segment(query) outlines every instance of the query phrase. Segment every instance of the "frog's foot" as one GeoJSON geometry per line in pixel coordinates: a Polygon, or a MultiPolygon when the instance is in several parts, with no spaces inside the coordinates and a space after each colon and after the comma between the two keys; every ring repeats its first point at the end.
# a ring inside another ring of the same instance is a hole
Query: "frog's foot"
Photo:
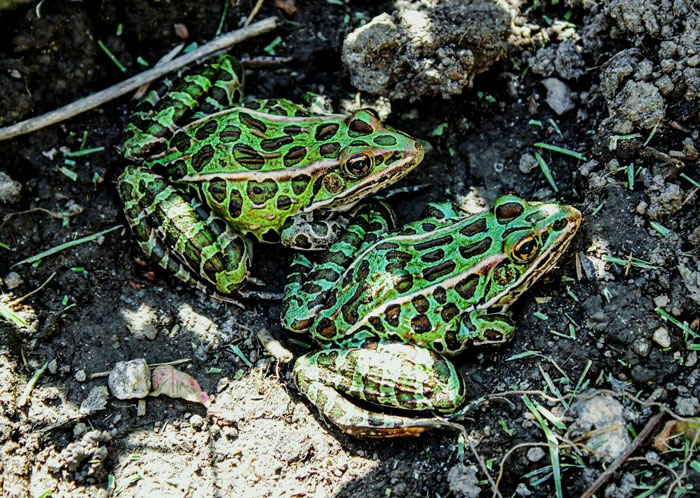
{"type": "Polygon", "coordinates": [[[459,324],[456,336],[458,341],[461,345],[461,349],[466,349],[475,346],[498,346],[508,341],[514,334],[515,326],[509,313],[505,312],[490,312],[486,310],[474,310],[468,313],[462,313],[459,318],[459,324]]]}
{"type": "Polygon", "coordinates": [[[418,346],[403,343],[373,342],[364,347],[344,349],[329,349],[305,355],[298,359],[294,367],[294,378],[299,390],[319,409],[323,415],[347,434],[370,437],[391,437],[417,435],[426,430],[438,428],[456,428],[460,427],[437,415],[419,418],[375,412],[357,405],[351,399],[361,400],[383,407],[407,410],[448,414],[457,410],[463,403],[465,386],[452,363],[440,355],[418,346]]]}
{"type": "MultiPolygon", "coordinates": [[[[375,240],[378,235],[386,231],[395,225],[394,214],[389,205],[382,201],[369,201],[357,205],[353,208],[345,212],[335,212],[324,217],[313,213],[301,213],[293,217],[288,218],[281,232],[281,241],[283,245],[299,250],[311,250],[316,251],[329,249],[349,231],[346,238],[354,242],[357,237],[369,237],[370,242],[375,240]],[[370,236],[371,232],[376,235],[370,236]]],[[[360,247],[356,244],[352,244],[355,251],[360,247]]]]}
{"type": "Polygon", "coordinates": [[[194,201],[189,201],[159,176],[147,170],[137,167],[127,167],[119,179],[118,189],[123,201],[126,218],[141,248],[150,259],[182,280],[211,295],[211,290],[203,282],[209,282],[220,294],[230,295],[245,283],[252,249],[247,239],[236,235],[223,221],[209,213],[194,201]]]}
{"type": "Polygon", "coordinates": [[[244,75],[241,65],[234,57],[223,54],[198,67],[193,72],[182,78],[176,87],[172,88],[168,80],[157,90],[151,91],[137,106],[125,130],[126,137],[122,145],[123,154],[129,159],[152,157],[164,152],[167,140],[183,121],[197,119],[236,105],[241,101],[244,75]]]}
{"type": "Polygon", "coordinates": [[[338,216],[326,219],[316,219],[312,213],[300,213],[298,215],[288,218],[280,234],[282,244],[286,246],[299,250],[306,250],[315,251],[328,249],[333,243],[337,241],[348,223],[349,218],[342,214],[338,216]]]}
{"type": "MultiPolygon", "coordinates": [[[[298,332],[304,332],[310,328],[314,321],[318,308],[324,304],[327,292],[343,275],[346,269],[362,249],[373,242],[393,225],[393,212],[387,204],[382,202],[370,202],[360,205],[351,221],[342,233],[341,237],[330,248],[319,263],[314,265],[304,255],[297,255],[292,264],[283,296],[282,322],[287,329],[298,332]]],[[[353,274],[349,273],[345,278],[353,278],[353,274]]]]}

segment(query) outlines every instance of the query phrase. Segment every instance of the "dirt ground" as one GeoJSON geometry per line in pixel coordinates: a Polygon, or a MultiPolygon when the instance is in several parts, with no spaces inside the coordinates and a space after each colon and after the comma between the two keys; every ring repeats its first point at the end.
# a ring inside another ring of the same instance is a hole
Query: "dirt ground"
{"type": "MultiPolygon", "coordinates": [[[[700,224],[698,220],[700,73],[700,7],[691,0],[564,0],[495,2],[513,17],[491,60],[461,80],[422,85],[413,96],[390,82],[376,95],[356,90],[362,79],[342,62],[344,37],[384,12],[450,2],[300,1],[265,2],[256,20],[275,14],[286,21],[273,32],[232,49],[240,58],[291,57],[293,62],[248,71],[247,96],[301,99],[307,91],[325,95],[337,110],[361,103],[391,110],[388,123],[424,141],[428,152],[422,164],[397,186],[424,185],[418,193],[391,199],[402,222],[416,219],[427,201],[451,200],[473,209],[511,191],[529,199],[554,199],[577,206],[586,218],[573,244],[556,269],[512,307],[519,330],[505,347],[466,354],[457,361],[473,397],[498,393],[506,400],[480,406],[465,423],[470,445],[451,432],[430,432],[417,439],[363,440],[347,436],[325,423],[295,389],[286,366],[269,357],[255,335],[263,329],[285,342],[277,302],[244,301],[244,309],[214,301],[145,263],[128,230],[119,229],[31,264],[13,264],[65,242],[126,223],[114,183],[124,164],[116,149],[133,103],[126,96],[58,125],[0,144],[0,274],[3,305],[46,285],[12,308],[27,325],[0,320],[0,491],[3,496],[491,496],[496,485],[502,496],[556,496],[553,462],[559,463],[563,496],[579,496],[632,444],[637,446],[594,496],[699,496],[700,464],[688,441],[673,439],[673,450],[661,451],[651,445],[666,421],[699,413],[700,224]],[[214,399],[209,412],[200,404],[160,396],[145,398],[145,413],[137,413],[137,402],[110,398],[103,411],[82,415],[80,405],[117,362],[139,358],[151,364],[190,359],[177,367],[194,377],[214,399]],[[23,407],[20,399],[33,373],[49,363],[23,407]],[[585,155],[584,161],[533,144],[548,143],[585,155]],[[664,413],[647,438],[632,442],[656,414],[664,413]],[[104,149],[86,156],[65,156],[83,144],[104,149]],[[536,152],[551,170],[556,193],[537,162],[536,152]],[[244,362],[230,346],[237,346],[250,363],[244,362]]],[[[187,43],[211,41],[221,23],[224,2],[132,0],[124,2],[46,2],[26,4],[0,14],[0,126],[45,112],[118,82],[152,64],[183,39],[175,24],[187,26],[187,43]],[[123,74],[98,46],[102,40],[127,69],[123,74]]],[[[292,252],[273,245],[256,247],[254,273],[266,290],[281,291],[292,252]]],[[[252,10],[248,0],[228,7],[223,29],[237,29],[252,10]]],[[[296,355],[306,351],[300,344],[285,343],[296,355]]],[[[374,51],[387,64],[399,60],[374,51]]]]}

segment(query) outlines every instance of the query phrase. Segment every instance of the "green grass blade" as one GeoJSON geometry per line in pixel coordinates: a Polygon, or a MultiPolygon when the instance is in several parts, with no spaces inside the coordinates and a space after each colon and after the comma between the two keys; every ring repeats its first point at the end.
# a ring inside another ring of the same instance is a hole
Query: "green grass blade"
{"type": "Polygon", "coordinates": [[[13,264],[12,267],[27,263],[32,263],[42,259],[47,256],[55,254],[69,248],[94,240],[107,233],[122,228],[122,224],[117,226],[113,227],[94,234],[71,241],[52,248],[13,264]]]}
{"type": "Polygon", "coordinates": [[[540,142],[538,142],[533,145],[536,147],[548,150],[572,157],[583,161],[587,161],[584,155],[578,152],[568,149],[554,145],[540,142]]]}

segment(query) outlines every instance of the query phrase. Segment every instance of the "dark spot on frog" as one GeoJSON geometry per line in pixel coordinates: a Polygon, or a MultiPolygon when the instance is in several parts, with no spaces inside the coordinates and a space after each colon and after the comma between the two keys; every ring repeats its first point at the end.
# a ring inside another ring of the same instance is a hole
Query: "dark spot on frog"
{"type": "Polygon", "coordinates": [[[337,132],[340,126],[336,123],[326,123],[318,126],[315,133],[315,137],[316,141],[325,141],[331,139],[337,132]]]}
{"type": "Polygon", "coordinates": [[[412,304],[416,311],[420,313],[424,313],[428,310],[430,306],[429,302],[425,296],[421,295],[416,295],[412,300],[412,304]]]}
{"type": "Polygon", "coordinates": [[[336,325],[327,317],[323,317],[319,322],[316,328],[316,333],[323,337],[329,339],[333,338],[336,334],[336,325]]]}
{"type": "Polygon", "coordinates": [[[497,206],[495,210],[496,218],[499,223],[504,224],[509,222],[521,215],[524,211],[524,207],[520,203],[514,202],[507,202],[497,206]]]}
{"type": "Polygon", "coordinates": [[[441,317],[444,322],[448,322],[452,320],[456,316],[459,314],[459,310],[457,306],[453,303],[449,303],[444,306],[441,312],[441,317]]]}
{"type": "Polygon", "coordinates": [[[401,310],[401,306],[393,304],[384,309],[385,320],[389,325],[393,327],[397,327],[399,323],[399,318],[401,310]]]}
{"type": "Polygon", "coordinates": [[[206,139],[216,132],[217,128],[218,128],[218,124],[216,120],[209,120],[204,124],[199,127],[195,133],[195,138],[200,141],[202,141],[206,139]]]}
{"type": "Polygon", "coordinates": [[[460,230],[461,234],[467,237],[471,237],[478,234],[486,231],[487,227],[487,223],[485,218],[481,218],[468,224],[460,230]]]}

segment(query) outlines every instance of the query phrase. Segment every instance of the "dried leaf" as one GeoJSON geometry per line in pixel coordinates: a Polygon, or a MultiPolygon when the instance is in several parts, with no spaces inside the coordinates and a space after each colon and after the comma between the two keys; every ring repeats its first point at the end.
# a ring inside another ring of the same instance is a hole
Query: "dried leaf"
{"type": "Polygon", "coordinates": [[[678,435],[682,435],[690,441],[697,443],[700,430],[700,419],[696,419],[696,422],[672,420],[667,422],[662,430],[657,436],[654,441],[654,446],[659,452],[667,452],[671,446],[670,441],[678,435]]]}
{"type": "Polygon", "coordinates": [[[295,14],[297,11],[294,0],[275,0],[275,6],[283,10],[286,14],[291,16],[295,14]]]}
{"type": "Polygon", "coordinates": [[[179,398],[203,404],[208,407],[210,404],[210,399],[207,393],[203,391],[197,381],[189,375],[168,365],[156,367],[153,371],[151,383],[152,381],[150,396],[156,396],[163,394],[173,398],[179,398]]]}

